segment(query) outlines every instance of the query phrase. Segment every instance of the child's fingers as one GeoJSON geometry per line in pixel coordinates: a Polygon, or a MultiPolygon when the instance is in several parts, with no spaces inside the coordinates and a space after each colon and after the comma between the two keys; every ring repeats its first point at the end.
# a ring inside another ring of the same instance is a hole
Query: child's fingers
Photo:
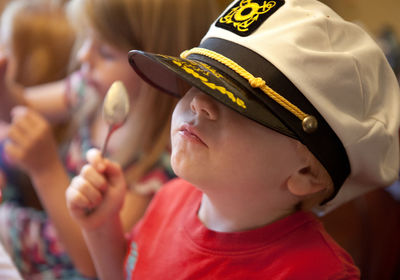
{"type": "Polygon", "coordinates": [[[43,129],[47,124],[45,120],[36,112],[35,111],[24,106],[17,106],[12,109],[11,115],[12,113],[12,122],[14,127],[18,127],[22,132],[28,133],[32,133],[32,131],[43,130],[43,129]]]}
{"type": "Polygon", "coordinates": [[[6,141],[4,145],[4,152],[8,161],[15,164],[15,163],[20,161],[23,157],[23,153],[20,148],[18,148],[15,144],[10,141],[6,141]]]}
{"type": "Polygon", "coordinates": [[[10,126],[9,124],[0,120],[0,141],[4,140],[7,136],[9,132],[10,126]]]}
{"type": "Polygon", "coordinates": [[[18,106],[12,109],[12,123],[9,128],[8,133],[8,138],[18,145],[22,146],[26,146],[29,141],[30,137],[31,130],[34,128],[34,124],[31,123],[27,108],[22,106],[18,106]]]}
{"type": "Polygon", "coordinates": [[[92,206],[89,200],[76,186],[77,183],[74,178],[71,182],[70,186],[67,188],[66,192],[66,196],[68,204],[70,208],[77,209],[82,209],[80,210],[88,209],[92,206]]]}
{"type": "Polygon", "coordinates": [[[107,187],[107,182],[103,175],[96,170],[92,165],[88,164],[87,164],[82,167],[80,174],[81,176],[82,177],[88,181],[101,192],[105,191],[107,187]]]}
{"type": "Polygon", "coordinates": [[[105,171],[108,175],[113,176],[121,174],[122,172],[121,166],[119,164],[107,159],[105,159],[106,170],[105,171]]]}
{"type": "Polygon", "coordinates": [[[19,105],[12,108],[11,113],[12,117],[14,118],[19,116],[24,115],[27,113],[28,109],[26,106],[19,105]]]}
{"type": "Polygon", "coordinates": [[[32,124],[37,124],[46,123],[45,119],[44,118],[41,114],[34,110],[30,108],[23,106],[17,106],[20,107],[26,108],[26,112],[25,114],[27,118],[27,121],[31,123],[32,124]]]}
{"type": "Polygon", "coordinates": [[[12,122],[15,123],[25,123],[29,120],[31,113],[30,115],[30,110],[25,106],[16,106],[11,110],[12,122]]]}
{"type": "Polygon", "coordinates": [[[98,172],[103,173],[106,167],[104,162],[104,158],[101,156],[101,152],[97,149],[93,148],[87,152],[86,157],[87,160],[98,172]]]}
{"type": "Polygon", "coordinates": [[[8,133],[8,139],[17,144],[21,146],[24,146],[26,138],[24,131],[22,130],[20,126],[12,125],[9,130],[8,133]]]}
{"type": "Polygon", "coordinates": [[[105,173],[107,177],[108,180],[110,181],[111,185],[118,185],[125,184],[125,178],[123,172],[123,171],[120,165],[116,163],[106,159],[105,162],[106,163],[105,166],[106,166],[105,173]]]}
{"type": "Polygon", "coordinates": [[[95,208],[102,200],[102,194],[97,188],[80,176],[78,176],[74,178],[73,179],[70,186],[74,189],[78,190],[88,201],[89,205],[87,206],[90,208],[95,208]]]}

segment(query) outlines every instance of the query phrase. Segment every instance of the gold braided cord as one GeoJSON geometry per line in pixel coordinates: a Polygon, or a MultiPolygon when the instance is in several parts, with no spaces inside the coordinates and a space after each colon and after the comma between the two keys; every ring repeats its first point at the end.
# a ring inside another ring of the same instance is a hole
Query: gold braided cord
{"type": "Polygon", "coordinates": [[[210,50],[202,48],[192,48],[194,49],[183,51],[180,58],[185,58],[192,54],[198,54],[206,56],[219,62],[223,64],[231,69],[244,78],[249,81],[250,85],[254,88],[259,88],[272,99],[294,115],[298,118],[303,121],[308,115],[302,111],[296,106],[286,99],[269,87],[263,79],[259,77],[255,77],[235,62],[228,58],[220,54],[210,50]]]}

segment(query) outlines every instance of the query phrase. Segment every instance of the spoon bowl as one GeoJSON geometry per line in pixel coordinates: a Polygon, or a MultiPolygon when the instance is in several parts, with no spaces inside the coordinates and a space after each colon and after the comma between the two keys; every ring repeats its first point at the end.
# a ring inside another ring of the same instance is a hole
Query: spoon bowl
{"type": "Polygon", "coordinates": [[[104,156],[107,148],[108,142],[110,137],[114,131],[122,126],[125,122],[129,113],[130,108],[129,103],[129,97],[126,89],[124,85],[121,81],[115,81],[110,87],[104,99],[103,106],[103,118],[109,127],[107,135],[101,151],[102,156],[104,156]]]}

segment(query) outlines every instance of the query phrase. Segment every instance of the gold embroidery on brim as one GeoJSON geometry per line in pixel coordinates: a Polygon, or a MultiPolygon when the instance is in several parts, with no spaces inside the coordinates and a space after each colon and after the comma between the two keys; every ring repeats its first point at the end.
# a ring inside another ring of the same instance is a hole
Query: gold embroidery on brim
{"type": "Polygon", "coordinates": [[[200,62],[199,62],[203,67],[207,69],[212,73],[213,73],[214,76],[218,78],[222,78],[223,76],[210,66],[204,63],[200,62]]]}
{"type": "MultiPolygon", "coordinates": [[[[231,92],[222,86],[219,86],[209,81],[206,77],[201,75],[202,73],[203,75],[205,71],[198,67],[185,61],[179,61],[174,59],[171,61],[182,69],[187,73],[191,75],[195,78],[199,80],[205,85],[210,88],[214,90],[218,90],[221,94],[225,95],[235,104],[240,107],[244,109],[248,108],[247,107],[244,101],[238,97],[237,97],[231,92]]],[[[207,69],[212,69],[209,67],[207,67],[207,69]]],[[[207,77],[209,73],[207,71],[207,77]]],[[[221,76],[220,74],[217,75],[221,76]]]]}
{"type": "Polygon", "coordinates": [[[238,31],[243,32],[248,31],[250,26],[259,19],[260,15],[268,12],[276,5],[276,1],[265,1],[261,6],[257,3],[252,2],[252,0],[242,0],[239,6],[234,8],[224,17],[220,18],[219,22],[228,24],[232,24],[238,31]],[[250,9],[250,12],[244,14],[243,11],[250,9]]]}
{"type": "Polygon", "coordinates": [[[302,121],[302,127],[305,132],[310,133],[314,132],[318,128],[318,123],[317,119],[313,116],[305,113],[296,106],[282,96],[267,85],[263,79],[259,77],[255,77],[250,73],[242,67],[235,62],[228,58],[220,54],[210,50],[202,48],[193,48],[193,49],[182,52],[181,55],[182,58],[187,58],[191,54],[198,54],[206,56],[219,62],[231,69],[242,77],[246,79],[253,88],[259,88],[267,95],[273,100],[290,112],[302,121]]]}
{"type": "MultiPolygon", "coordinates": [[[[209,72],[205,70],[200,68],[198,65],[193,62],[188,60],[186,61],[177,61],[175,58],[175,57],[164,55],[158,55],[160,56],[174,62],[174,63],[181,67],[181,65],[185,65],[185,67],[190,68],[197,72],[201,72],[203,76],[209,76],[210,73],[211,72],[215,75],[216,75],[216,71],[215,70],[211,70],[211,67],[205,67],[207,65],[202,63],[200,64],[203,66],[209,70],[210,72],[209,72]],[[178,62],[180,65],[177,64],[178,62]]],[[[222,76],[219,74],[218,74],[219,75],[218,77],[222,76]]]]}

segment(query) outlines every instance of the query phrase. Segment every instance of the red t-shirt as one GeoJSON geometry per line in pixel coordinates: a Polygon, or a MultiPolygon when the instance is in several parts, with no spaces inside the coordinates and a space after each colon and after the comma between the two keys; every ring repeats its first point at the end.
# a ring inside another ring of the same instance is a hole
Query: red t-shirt
{"type": "Polygon", "coordinates": [[[176,280],[183,279],[272,279],[276,280],[283,279],[360,279],[359,271],[348,254],[326,233],[321,224],[312,213],[299,212],[273,223],[258,229],[234,233],[223,233],[212,231],[206,228],[196,216],[201,202],[202,193],[190,184],[180,179],[175,179],[162,188],[153,200],[144,218],[137,226],[132,233],[131,244],[125,265],[127,279],[176,280]]]}

